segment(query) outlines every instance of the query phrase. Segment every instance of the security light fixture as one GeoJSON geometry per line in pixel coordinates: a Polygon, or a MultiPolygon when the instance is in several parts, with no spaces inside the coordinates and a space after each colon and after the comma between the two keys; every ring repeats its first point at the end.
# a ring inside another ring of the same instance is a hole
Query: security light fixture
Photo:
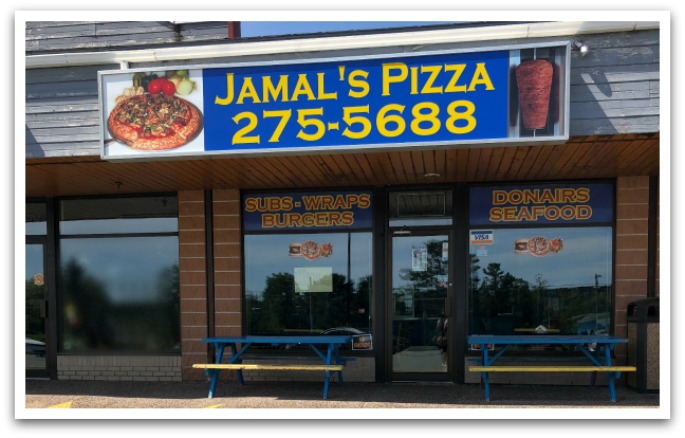
{"type": "Polygon", "coordinates": [[[573,42],[575,49],[582,55],[580,56],[585,56],[589,51],[589,46],[585,42],[578,40],[574,40],[573,42]]]}

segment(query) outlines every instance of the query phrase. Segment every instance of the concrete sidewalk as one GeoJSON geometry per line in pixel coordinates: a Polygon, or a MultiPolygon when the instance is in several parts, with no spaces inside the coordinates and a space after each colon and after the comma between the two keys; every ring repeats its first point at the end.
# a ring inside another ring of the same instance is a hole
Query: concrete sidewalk
{"type": "Polygon", "coordinates": [[[248,382],[244,387],[232,381],[218,383],[215,398],[207,398],[209,382],[131,382],[26,380],[25,407],[29,410],[36,408],[107,409],[117,408],[150,409],[194,409],[201,408],[236,409],[265,408],[304,409],[420,409],[461,410],[478,409],[529,408],[558,409],[604,408],[606,412],[627,409],[645,409],[650,418],[660,406],[660,396],[656,393],[641,393],[624,386],[617,386],[617,402],[611,403],[607,386],[495,385],[491,386],[491,401],[485,403],[482,388],[478,384],[426,383],[346,383],[342,385],[332,381],[328,400],[322,400],[322,382],[248,382]]]}

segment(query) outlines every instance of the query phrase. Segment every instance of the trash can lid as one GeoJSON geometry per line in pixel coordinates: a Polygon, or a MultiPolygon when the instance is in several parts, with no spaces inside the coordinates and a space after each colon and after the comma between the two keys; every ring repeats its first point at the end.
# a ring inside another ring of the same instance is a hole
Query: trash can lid
{"type": "Polygon", "coordinates": [[[654,298],[648,298],[635,301],[628,304],[627,311],[627,317],[629,322],[659,322],[659,297],[654,298]]]}

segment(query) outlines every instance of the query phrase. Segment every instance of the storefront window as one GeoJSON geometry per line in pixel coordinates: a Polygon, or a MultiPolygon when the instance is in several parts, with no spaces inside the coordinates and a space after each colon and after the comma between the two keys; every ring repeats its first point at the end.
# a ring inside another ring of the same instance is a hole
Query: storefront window
{"type": "Polygon", "coordinates": [[[497,229],[492,231],[492,243],[486,245],[470,243],[471,264],[470,333],[515,334],[549,333],[566,334],[609,334],[612,284],[612,230],[608,227],[581,227],[577,228],[537,228],[497,229]],[[530,249],[540,248],[537,254],[530,249]]]}
{"type": "Polygon", "coordinates": [[[253,194],[245,196],[243,201],[244,257],[245,316],[245,333],[251,335],[339,334],[351,335],[371,333],[372,248],[371,217],[371,197],[369,193],[344,191],[340,192],[281,193],[253,194]]]}
{"type": "Polygon", "coordinates": [[[371,233],[331,233],[326,234],[254,235],[245,237],[246,332],[252,335],[320,334],[335,332],[339,334],[370,333],[371,265],[371,233]],[[324,254],[313,261],[294,253],[306,251],[305,246],[315,246],[326,248],[324,254]]]}
{"type": "Polygon", "coordinates": [[[60,268],[59,272],[62,314],[61,347],[63,352],[169,352],[179,350],[180,339],[179,304],[178,230],[168,224],[177,222],[177,201],[175,197],[144,197],[128,203],[125,199],[63,201],[60,206],[60,230],[68,234],[61,236],[59,247],[60,268]]]}
{"type": "Polygon", "coordinates": [[[523,186],[484,187],[471,189],[469,250],[471,261],[469,303],[469,334],[610,334],[613,282],[612,274],[613,230],[613,187],[608,184],[550,184],[523,186]]]}

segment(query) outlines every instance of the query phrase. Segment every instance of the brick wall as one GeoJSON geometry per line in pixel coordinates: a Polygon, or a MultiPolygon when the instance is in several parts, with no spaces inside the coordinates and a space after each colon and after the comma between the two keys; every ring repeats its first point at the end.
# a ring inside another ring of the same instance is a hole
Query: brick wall
{"type": "MultiPolygon", "coordinates": [[[[618,178],[616,194],[616,219],[615,293],[615,335],[627,337],[627,307],[629,303],[646,297],[648,288],[647,278],[648,260],[648,223],[649,201],[649,178],[644,176],[618,178]]],[[[625,346],[617,346],[616,350],[618,363],[624,363],[627,350],[625,346]]]]}
{"type": "MultiPolygon", "coordinates": [[[[208,296],[206,250],[205,209],[204,190],[179,192],[179,235],[181,331],[182,343],[182,374],[184,380],[205,380],[204,371],[191,368],[193,363],[203,363],[207,361],[207,345],[200,340],[208,335],[208,296]]],[[[213,231],[214,273],[214,335],[239,335],[241,331],[241,258],[240,195],[238,190],[214,190],[212,194],[212,204],[214,227],[213,231]]]]}
{"type": "Polygon", "coordinates": [[[240,335],[242,325],[241,306],[241,257],[240,194],[238,190],[214,190],[213,195],[214,233],[214,270],[215,292],[215,336],[240,335]]]}
{"type": "Polygon", "coordinates": [[[181,350],[181,364],[183,380],[200,380],[205,378],[201,370],[192,369],[192,363],[204,363],[207,359],[207,346],[200,340],[207,336],[207,296],[205,235],[204,194],[203,190],[179,192],[179,247],[180,293],[181,350]]]}
{"type": "Polygon", "coordinates": [[[122,381],[181,381],[181,358],[177,356],[96,356],[89,355],[81,356],[69,355],[65,356],[57,356],[58,380],[99,380],[122,381]]]}

